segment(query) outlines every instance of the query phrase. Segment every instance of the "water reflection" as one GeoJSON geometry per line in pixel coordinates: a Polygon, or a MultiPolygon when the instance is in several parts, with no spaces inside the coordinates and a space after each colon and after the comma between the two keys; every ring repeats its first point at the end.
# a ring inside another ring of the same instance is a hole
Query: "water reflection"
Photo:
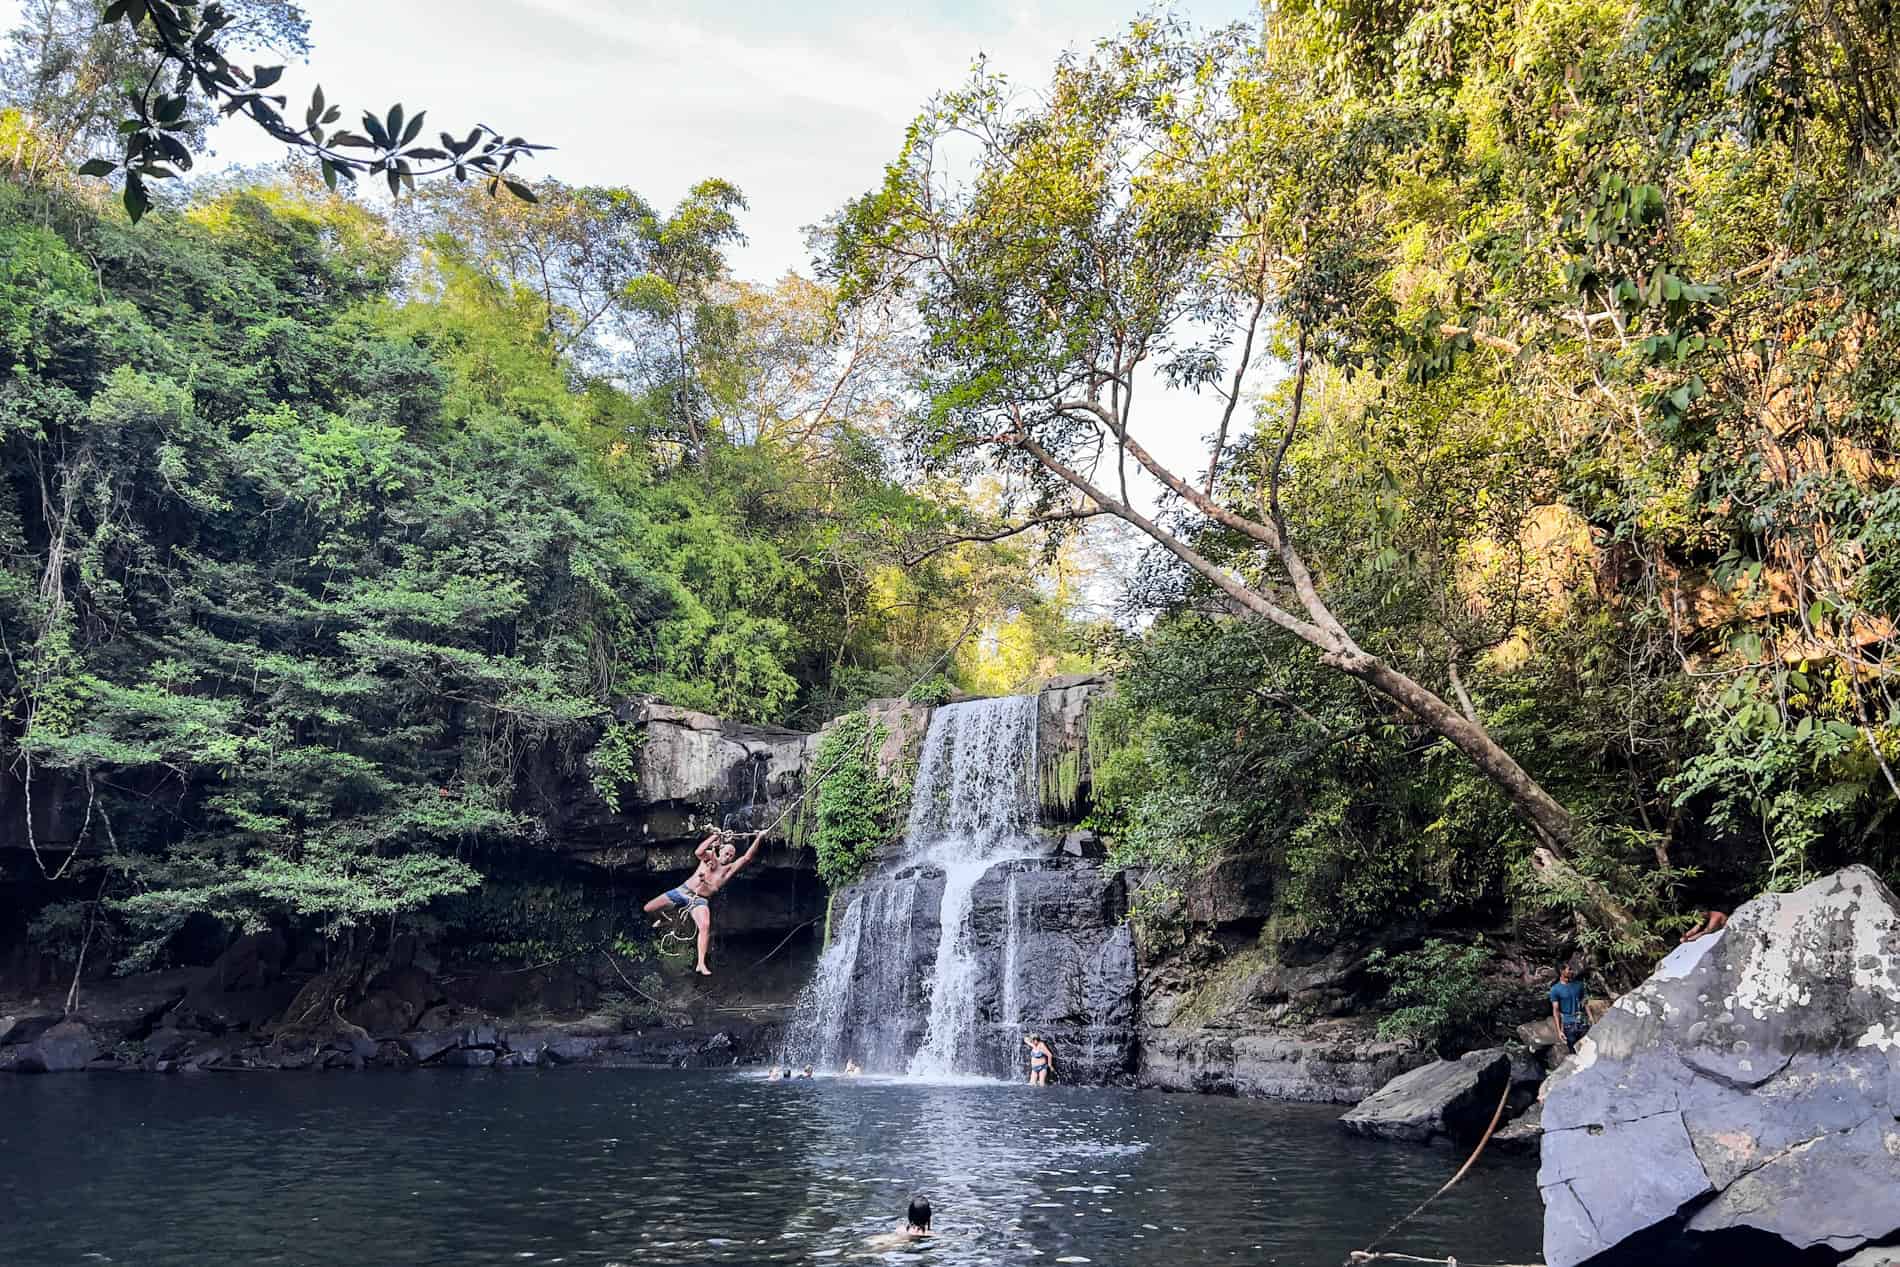
{"type": "MultiPolygon", "coordinates": [[[[1330,1109],[1056,1087],[827,1079],[769,1082],[752,1075],[624,1072],[444,1073],[393,1075],[0,1079],[0,1218],[12,1262],[153,1264],[560,1263],[670,1265],[868,1261],[962,1267],[1001,1262],[1334,1264],[1439,1185],[1458,1159],[1343,1137],[1330,1109]],[[913,1191],[929,1195],[941,1236],[894,1250],[865,1243],[895,1228],[913,1191]]],[[[1532,1261],[1538,1244],[1540,1211],[1528,1163],[1487,1164],[1424,1215],[1400,1248],[1473,1260],[1532,1261]]]]}

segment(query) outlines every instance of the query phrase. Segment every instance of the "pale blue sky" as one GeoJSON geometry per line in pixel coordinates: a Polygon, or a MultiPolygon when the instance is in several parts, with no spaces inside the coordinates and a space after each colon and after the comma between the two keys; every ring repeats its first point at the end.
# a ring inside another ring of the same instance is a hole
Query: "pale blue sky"
{"type": "MultiPolygon", "coordinates": [[[[1082,48],[1122,27],[1142,9],[1139,0],[1030,0],[900,5],[844,0],[816,4],[739,2],[661,4],[630,0],[306,0],[314,47],[309,66],[292,67],[283,84],[295,104],[319,79],[332,101],[378,109],[400,98],[448,128],[480,121],[560,148],[531,169],[575,183],[625,183],[665,206],[701,177],[721,176],[739,185],[750,199],[749,244],[733,258],[739,275],[764,281],[807,263],[801,230],[876,183],[915,113],[932,93],[958,84],[979,52],[1026,89],[1046,80],[1049,66],[1065,48],[1082,48]]],[[[1174,8],[1202,26],[1256,19],[1256,0],[1186,0],[1174,8]]],[[[268,139],[249,126],[221,127],[215,145],[224,160],[265,161],[276,155],[268,139]]],[[[0,0],[0,24],[13,26],[19,0],[0,0]]]]}

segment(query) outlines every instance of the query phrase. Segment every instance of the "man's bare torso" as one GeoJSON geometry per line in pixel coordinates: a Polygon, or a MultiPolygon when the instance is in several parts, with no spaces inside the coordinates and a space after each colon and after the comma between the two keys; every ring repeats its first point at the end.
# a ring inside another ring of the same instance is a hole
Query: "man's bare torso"
{"type": "Polygon", "coordinates": [[[729,878],[729,864],[722,864],[711,861],[702,861],[694,873],[685,883],[684,888],[707,898],[715,895],[729,878]]]}

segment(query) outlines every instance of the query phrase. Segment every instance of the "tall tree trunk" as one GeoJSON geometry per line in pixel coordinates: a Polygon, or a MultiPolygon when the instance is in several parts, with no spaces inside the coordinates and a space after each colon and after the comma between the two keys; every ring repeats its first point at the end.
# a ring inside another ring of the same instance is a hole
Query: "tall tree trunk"
{"type": "Polygon", "coordinates": [[[1213,521],[1241,533],[1273,551],[1285,569],[1294,593],[1284,599],[1248,584],[1205,557],[1185,541],[1056,456],[1023,427],[995,439],[1027,453],[1102,509],[1139,529],[1247,610],[1297,637],[1320,652],[1321,663],[1361,680],[1417,717],[1422,724],[1457,747],[1494,783],[1539,839],[1531,858],[1537,875],[1552,888],[1577,894],[1598,924],[1621,937],[1637,933],[1636,919],[1599,883],[1580,873],[1568,858],[1577,831],[1573,816],[1491,737],[1485,727],[1406,674],[1360,648],[1320,593],[1316,580],[1291,539],[1278,503],[1279,465],[1298,426],[1306,369],[1303,338],[1297,363],[1292,414],[1271,474],[1266,522],[1239,515],[1168,470],[1128,434],[1126,418],[1108,410],[1099,400],[1058,402],[1056,412],[1093,419],[1125,453],[1133,457],[1159,481],[1213,521]]]}

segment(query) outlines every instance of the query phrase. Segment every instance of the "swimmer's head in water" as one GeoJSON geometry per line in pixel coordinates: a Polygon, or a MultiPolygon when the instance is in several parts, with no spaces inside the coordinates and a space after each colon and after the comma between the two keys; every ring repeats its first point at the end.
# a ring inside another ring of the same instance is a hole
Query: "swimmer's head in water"
{"type": "Polygon", "coordinates": [[[932,1214],[931,1207],[927,1199],[921,1195],[915,1195],[910,1201],[907,1212],[907,1222],[909,1226],[925,1231],[929,1230],[932,1214]]]}

